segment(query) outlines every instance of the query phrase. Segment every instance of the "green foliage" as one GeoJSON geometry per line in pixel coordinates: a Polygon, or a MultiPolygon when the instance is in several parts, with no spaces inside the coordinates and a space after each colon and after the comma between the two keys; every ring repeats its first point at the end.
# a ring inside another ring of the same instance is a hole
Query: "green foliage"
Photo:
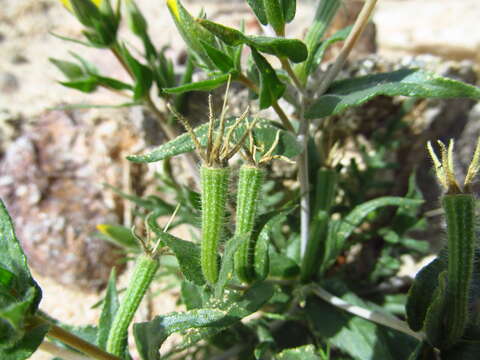
{"type": "Polygon", "coordinates": [[[225,43],[231,46],[238,46],[244,44],[260,52],[275,55],[278,57],[285,57],[296,63],[304,61],[307,58],[308,52],[307,48],[303,42],[295,39],[275,38],[263,36],[251,36],[245,35],[240,31],[234,29],[205,19],[200,19],[199,23],[225,43]]]}
{"type": "Polygon", "coordinates": [[[0,246],[2,250],[0,254],[0,352],[2,358],[15,360],[26,359],[33,353],[40,344],[48,330],[48,326],[41,324],[29,327],[29,319],[37,310],[41,297],[41,290],[30,274],[25,255],[16,237],[11,219],[2,201],[0,201],[0,246]]]}
{"type": "Polygon", "coordinates": [[[103,305],[101,314],[99,320],[97,336],[96,342],[102,349],[106,350],[107,346],[108,336],[110,332],[113,322],[118,310],[119,306],[118,291],[117,293],[116,282],[117,280],[115,268],[113,268],[111,272],[107,287],[106,293],[103,301],[103,305]]]}
{"type": "Polygon", "coordinates": [[[451,79],[442,77],[432,73],[417,69],[403,69],[392,72],[380,74],[370,75],[352,79],[348,79],[335,82],[331,85],[326,94],[319,97],[306,112],[305,116],[310,119],[323,117],[337,114],[350,107],[360,105],[380,95],[393,96],[401,95],[406,96],[424,98],[450,98],[463,97],[475,99],[480,99],[480,89],[474,86],[470,85],[451,79]]]}
{"type": "Polygon", "coordinates": [[[143,360],[158,360],[160,357],[158,351],[161,346],[168,336],[176,332],[183,332],[190,329],[188,343],[192,343],[211,337],[223,329],[234,324],[257,310],[272,296],[273,291],[272,287],[267,284],[258,284],[249,289],[244,295],[230,295],[215,303],[215,307],[192,310],[181,313],[174,313],[162,316],[158,316],[150,322],[140,323],[134,325],[134,333],[137,346],[143,360]]]}
{"type": "MultiPolygon", "coordinates": [[[[253,135],[256,142],[265,151],[259,151],[258,154],[260,156],[271,148],[275,141],[276,133],[279,132],[279,142],[274,151],[273,155],[281,155],[289,158],[293,158],[299,154],[301,150],[294,136],[290,133],[280,129],[267,119],[258,119],[256,128],[253,131],[253,135]]],[[[190,135],[186,133],[162,145],[148,154],[144,155],[131,155],[126,158],[132,162],[147,163],[154,162],[185,153],[193,151],[195,146],[190,135]]],[[[204,147],[207,145],[208,124],[204,124],[195,128],[194,132],[201,145],[204,147]]],[[[233,141],[238,140],[246,130],[247,126],[244,122],[235,129],[233,135],[233,141]]],[[[228,128],[232,126],[236,119],[230,118],[225,123],[225,127],[228,128]]],[[[254,120],[248,119],[248,123],[254,120]]]]}
{"type": "MultiPolygon", "coordinates": [[[[336,308],[330,304],[315,298],[309,298],[306,309],[306,317],[309,322],[316,337],[328,339],[328,342],[342,350],[356,360],[387,359],[391,360],[396,359],[400,360],[407,359],[410,354],[415,348],[417,341],[409,336],[387,328],[380,326],[361,318],[353,316],[336,308]]],[[[361,300],[352,293],[346,293],[341,297],[349,303],[367,309],[376,307],[361,300]]]]}
{"type": "MultiPolygon", "coordinates": [[[[110,274],[98,326],[76,327],[62,325],[37,310],[42,293],[31,276],[5,207],[0,203],[0,359],[22,360],[30,357],[48,332],[53,342],[98,359],[130,359],[127,332],[142,299],[153,282],[161,281],[163,288],[148,295],[155,297],[172,288],[180,290],[179,303],[187,310],[155,316],[152,320],[132,325],[141,360],[158,360],[163,342],[174,333],[182,337],[163,358],[191,358],[296,359],[426,360],[439,351],[443,359],[477,359],[479,354],[480,318],[477,313],[480,277],[473,268],[480,256],[474,231],[475,207],[469,184],[478,171],[479,146],[463,190],[454,180],[451,152],[442,144],[442,161],[434,158],[437,175],[449,193],[442,199],[447,221],[448,245],[436,259],[419,273],[407,297],[405,285],[385,292],[384,287],[399,272],[401,254],[425,255],[429,244],[413,238],[412,230],[426,229],[422,197],[411,175],[407,184],[394,183],[402,164],[394,160],[403,146],[411,146],[402,128],[416,98],[480,98],[479,88],[418,69],[406,69],[325,83],[308,80],[321,65],[326,51],[335,42],[358,39],[360,26],[349,26],[327,38],[326,33],[341,4],[341,0],[321,0],[304,39],[285,38],[287,24],[295,19],[297,2],[293,0],[246,0],[260,22],[274,29],[277,36],[247,35],[242,24],[238,30],[212,21],[203,13],[193,17],[179,0],[165,0],[172,18],[187,47],[185,68],[175,67],[166,47],[157,49],[150,37],[148,22],[134,0],[112,3],[108,0],[61,0],[83,27],[83,39],[61,39],[110,51],[132,80],[128,83],[102,74],[93,63],[72,52],[75,61],[49,59],[66,78],[63,85],[89,94],[102,87],[131,98],[118,106],[146,105],[168,139],[150,152],[128,156],[135,163],[163,162],[156,169],[156,195],[136,196],[107,185],[107,189],[136,205],[132,211],[135,226],[147,232],[143,240],[126,227],[116,224],[98,224],[99,236],[119,246],[127,259],[136,258],[136,265],[125,293],[120,300],[115,271],[110,274]],[[249,116],[247,111],[239,118],[227,118],[227,98],[217,120],[210,106],[210,123],[193,128],[182,115],[189,115],[190,92],[212,90],[225,85],[238,91],[238,85],[248,88],[255,109],[269,110],[271,119],[249,116]],[[325,119],[311,127],[309,121],[331,116],[380,96],[413,97],[366,136],[343,128],[338,116],[325,119]],[[123,20],[140,43],[138,51],[116,31],[123,20]],[[176,172],[182,153],[190,176],[201,180],[196,188],[176,172]],[[183,224],[188,225],[192,235],[184,240],[166,232],[183,224]],[[348,163],[341,158],[355,146],[356,157],[348,163]],[[203,162],[200,175],[195,164],[194,149],[203,162]],[[405,300],[408,326],[388,311],[403,317],[405,300]],[[409,188],[404,196],[394,196],[402,184],[409,188]],[[245,173],[253,165],[263,166],[253,175],[245,173]],[[163,216],[172,217],[165,228],[159,227],[163,216]],[[158,102],[173,110],[175,117],[164,112],[158,102]],[[188,131],[182,135],[177,118],[188,131]],[[276,164],[280,159],[294,165],[276,164]],[[228,179],[239,180],[236,188],[228,179]]],[[[341,68],[340,60],[328,72],[341,68]]]]}

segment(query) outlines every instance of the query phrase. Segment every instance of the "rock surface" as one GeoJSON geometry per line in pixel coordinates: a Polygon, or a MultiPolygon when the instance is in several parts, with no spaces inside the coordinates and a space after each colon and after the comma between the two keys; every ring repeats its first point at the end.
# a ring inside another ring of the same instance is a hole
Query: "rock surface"
{"type": "Polygon", "coordinates": [[[91,290],[100,288],[108,278],[111,268],[117,265],[121,255],[119,251],[95,235],[96,225],[104,223],[122,223],[123,202],[102,187],[104,182],[123,188],[124,170],[122,166],[125,154],[134,152],[142,144],[132,127],[119,119],[94,119],[91,124],[78,112],[52,111],[44,115],[9,146],[0,165],[0,196],[6,203],[15,223],[17,234],[27,254],[31,266],[40,274],[52,277],[63,284],[91,290]]]}

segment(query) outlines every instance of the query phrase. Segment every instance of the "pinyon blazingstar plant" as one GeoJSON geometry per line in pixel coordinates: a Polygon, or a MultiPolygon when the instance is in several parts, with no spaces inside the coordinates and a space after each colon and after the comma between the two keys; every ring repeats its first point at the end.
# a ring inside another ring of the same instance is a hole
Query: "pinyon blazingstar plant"
{"type": "Polygon", "coordinates": [[[156,43],[139,5],[133,0],[61,0],[67,11],[83,25],[82,38],[55,37],[111,52],[130,77],[127,81],[110,77],[80,55],[72,53],[73,61],[49,59],[65,77],[61,85],[91,94],[101,87],[128,98],[114,107],[142,106],[154,116],[167,141],[153,149],[126,157],[133,163],[157,163],[158,195],[136,196],[112,187],[107,188],[135,204],[136,231],[120,224],[98,224],[99,236],[117,245],[134,264],[127,288],[121,293],[114,268],[101,301],[101,316],[96,326],[72,327],[41,312],[41,290],[32,277],[5,204],[0,205],[0,360],[24,360],[41,348],[59,359],[92,359],[125,360],[138,356],[142,360],[179,359],[344,359],[376,360],[477,359],[480,355],[480,327],[475,197],[471,188],[478,169],[480,150],[476,151],[463,187],[454,175],[453,148],[440,143],[441,159],[428,146],[438,178],[445,191],[441,201],[446,221],[446,245],[437,258],[418,273],[406,298],[406,284],[392,288],[402,255],[426,255],[428,243],[410,237],[411,231],[426,228],[422,207],[423,201],[412,174],[404,196],[387,196],[397,189],[396,182],[382,179],[387,169],[398,168],[389,155],[398,149],[403,123],[399,114],[386,119],[368,140],[373,149],[363,147],[355,134],[342,124],[343,111],[363,104],[379,96],[422,98],[480,98],[480,88],[413,67],[352,78],[336,79],[370,18],[377,1],[367,0],[354,24],[327,37],[329,26],[342,5],[341,0],[320,0],[303,39],[289,38],[289,24],[295,21],[296,0],[246,0],[259,23],[272,29],[270,36],[247,33],[242,23],[238,29],[214,22],[204,11],[196,16],[179,0],[157,2],[170,15],[185,45],[188,56],[184,66],[177,66],[156,43]],[[143,300],[152,301],[173,287],[178,295],[179,312],[157,314],[143,322],[133,320],[143,300]],[[210,95],[208,121],[202,125],[188,110],[189,93],[231,87],[235,90],[221,101],[210,95]],[[234,102],[239,90],[249,93],[250,109],[232,118],[226,104],[234,102]],[[326,51],[336,42],[344,42],[338,56],[328,67],[321,67],[326,51]],[[188,226],[190,237],[184,240],[167,232],[181,225],[188,226]],[[124,22],[139,44],[125,41],[119,30],[124,22]],[[171,217],[166,228],[159,227],[159,218],[171,217]],[[219,116],[213,113],[214,104],[224,102],[219,116]],[[173,334],[180,336],[167,347],[163,343],[173,334]],[[358,156],[345,161],[353,145],[358,156]]]}

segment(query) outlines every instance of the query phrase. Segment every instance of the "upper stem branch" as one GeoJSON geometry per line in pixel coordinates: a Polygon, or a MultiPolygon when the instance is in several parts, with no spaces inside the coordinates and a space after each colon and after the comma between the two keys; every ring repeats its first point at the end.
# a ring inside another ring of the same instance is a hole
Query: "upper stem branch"
{"type": "MultiPolygon", "coordinates": [[[[303,147],[303,151],[298,160],[299,172],[298,176],[300,184],[301,194],[301,256],[303,257],[307,248],[309,233],[310,211],[310,201],[308,171],[308,132],[310,123],[308,119],[303,119],[303,109],[301,109],[301,121],[297,139],[303,147]]],[[[330,67],[316,91],[316,95],[319,96],[325,93],[330,85],[337,76],[344,64],[347,58],[360,36],[368,22],[370,17],[378,0],[367,0],[360,13],[334,64],[330,67]]],[[[300,102],[304,108],[305,101],[300,102]]]]}

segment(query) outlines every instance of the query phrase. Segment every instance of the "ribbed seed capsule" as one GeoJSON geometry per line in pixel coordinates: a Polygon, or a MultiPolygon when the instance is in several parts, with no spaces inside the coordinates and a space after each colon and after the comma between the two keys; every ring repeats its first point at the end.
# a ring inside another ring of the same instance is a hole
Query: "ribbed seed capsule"
{"type": "Polygon", "coordinates": [[[301,278],[303,282],[311,281],[317,272],[325,251],[324,247],[325,245],[330,217],[330,210],[334,202],[338,180],[338,173],[331,169],[322,169],[317,170],[316,185],[315,206],[312,218],[310,234],[306,249],[301,265],[301,278]]]}
{"type": "Polygon", "coordinates": [[[470,285],[472,278],[475,247],[475,200],[472,194],[456,194],[454,195],[445,195],[442,200],[442,204],[445,211],[447,226],[448,250],[448,274],[447,297],[447,342],[452,345],[462,336],[467,325],[469,316],[468,311],[470,285]]]}
{"type": "Polygon", "coordinates": [[[212,284],[216,283],[218,276],[217,251],[219,242],[221,238],[225,221],[225,209],[228,191],[228,187],[230,172],[230,168],[217,168],[201,166],[201,192],[202,214],[202,231],[201,254],[201,266],[203,274],[208,283],[212,284]]]}
{"type": "MultiPolygon", "coordinates": [[[[250,165],[243,165],[240,170],[237,193],[236,226],[235,235],[247,234],[252,232],[254,224],[258,201],[262,184],[264,179],[264,170],[258,167],[250,165]]],[[[241,281],[249,283],[255,280],[254,263],[254,254],[255,244],[251,235],[245,242],[241,244],[235,255],[234,262],[237,275],[241,281]]]]}
{"type": "Polygon", "coordinates": [[[106,351],[117,356],[123,356],[123,351],[126,344],[127,334],[128,328],[133,319],[133,317],[139,306],[146,292],[150,285],[159,266],[158,260],[148,255],[140,255],[136,262],[135,268],[128,286],[119,308],[116,314],[108,336],[106,351]]]}

